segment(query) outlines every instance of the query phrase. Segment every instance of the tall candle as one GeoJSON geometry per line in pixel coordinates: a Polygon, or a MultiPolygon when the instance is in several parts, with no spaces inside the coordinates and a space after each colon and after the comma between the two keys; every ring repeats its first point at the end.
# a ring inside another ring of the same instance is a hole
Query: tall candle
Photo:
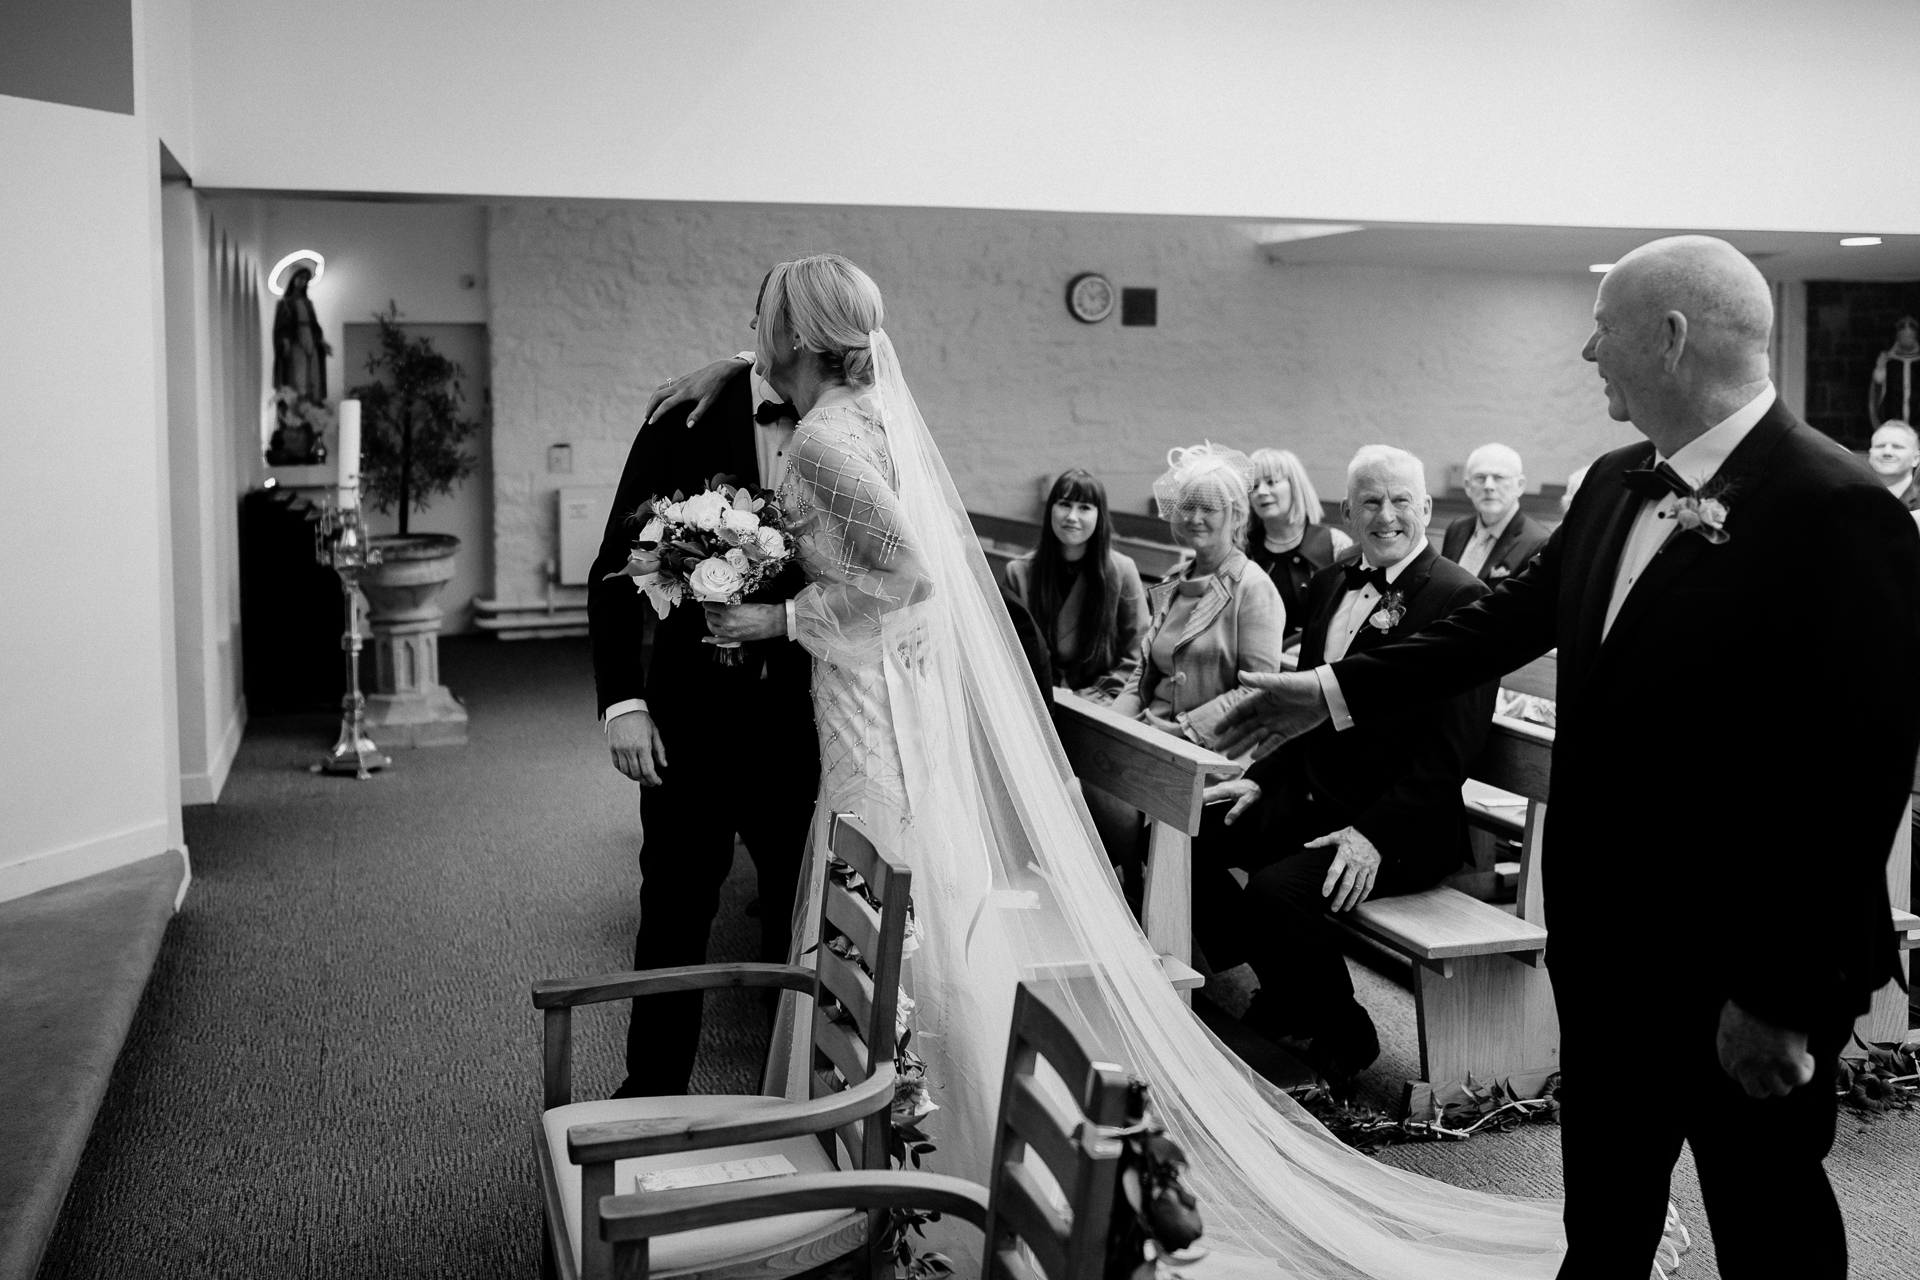
{"type": "Polygon", "coordinates": [[[341,401],[339,409],[338,470],[339,504],[342,509],[354,509],[358,507],[361,457],[361,404],[356,398],[341,401]]]}

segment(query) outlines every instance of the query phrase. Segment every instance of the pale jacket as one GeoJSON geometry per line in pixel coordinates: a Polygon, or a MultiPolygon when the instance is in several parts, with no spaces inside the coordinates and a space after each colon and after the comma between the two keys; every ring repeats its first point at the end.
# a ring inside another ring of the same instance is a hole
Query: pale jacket
{"type": "MultiPolygon", "coordinates": [[[[1238,676],[1241,671],[1272,672],[1280,670],[1286,610],[1275,585],[1241,552],[1235,551],[1207,581],[1205,593],[1190,614],[1174,651],[1171,691],[1162,688],[1167,678],[1152,661],[1152,650],[1181,580],[1161,584],[1148,591],[1153,617],[1140,646],[1138,663],[1131,681],[1112,706],[1117,713],[1138,717],[1164,691],[1178,720],[1218,700],[1238,701],[1255,691],[1241,688],[1238,676]]],[[[1210,715],[1226,709],[1228,701],[1209,711],[1210,715]]]]}

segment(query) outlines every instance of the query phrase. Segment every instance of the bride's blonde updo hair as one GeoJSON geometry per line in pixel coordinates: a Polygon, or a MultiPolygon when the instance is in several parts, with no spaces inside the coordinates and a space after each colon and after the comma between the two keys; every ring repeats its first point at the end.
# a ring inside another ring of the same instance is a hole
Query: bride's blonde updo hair
{"type": "Polygon", "coordinates": [[[761,367],[772,366],[767,346],[777,318],[781,330],[806,350],[821,354],[831,371],[852,387],[870,387],[874,381],[874,358],[869,335],[882,326],[885,311],[878,286],[862,269],[838,254],[817,254],[777,265],[770,274],[763,294],[756,333],[756,353],[761,367]]]}

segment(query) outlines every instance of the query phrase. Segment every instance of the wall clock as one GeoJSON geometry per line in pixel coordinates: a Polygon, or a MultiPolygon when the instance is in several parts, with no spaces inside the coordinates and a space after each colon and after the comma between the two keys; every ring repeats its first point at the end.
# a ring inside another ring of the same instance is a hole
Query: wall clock
{"type": "Polygon", "coordinates": [[[1070,312],[1080,322],[1092,324],[1103,320],[1111,314],[1115,306],[1116,292],[1110,282],[1101,274],[1088,272],[1077,275],[1068,282],[1067,301],[1070,312]]]}

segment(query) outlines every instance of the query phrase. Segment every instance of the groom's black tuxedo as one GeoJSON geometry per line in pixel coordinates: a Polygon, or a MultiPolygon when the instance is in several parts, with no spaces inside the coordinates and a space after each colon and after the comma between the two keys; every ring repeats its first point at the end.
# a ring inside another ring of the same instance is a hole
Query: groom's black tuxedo
{"type": "MultiPolygon", "coordinates": [[[[697,492],[718,473],[760,484],[749,375],[743,367],[692,430],[685,425],[686,407],[667,412],[638,433],[621,479],[589,585],[589,617],[599,708],[640,696],[660,731],[668,761],[661,786],[642,789],[641,922],[634,949],[636,969],[703,963],[721,886],[730,870],[736,832],[747,847],[758,871],[763,960],[786,961],[793,901],[818,782],[818,756],[811,704],[811,657],[784,637],[748,644],[740,666],[716,663],[700,605],[687,601],[656,622],[650,664],[642,664],[642,628],[650,608],[628,577],[606,577],[622,568],[640,528],[633,513],[649,497],[697,492]]],[[[684,1093],[697,1045],[701,998],[696,994],[638,1001],[628,1037],[626,1094],[684,1093]]],[[[805,583],[797,569],[791,569],[756,601],[788,599],[805,583]]]]}
{"type": "Polygon", "coordinates": [[[1566,518],[1535,560],[1488,596],[1404,642],[1353,655],[1332,668],[1358,727],[1392,718],[1408,701],[1474,687],[1558,646],[1557,727],[1543,869],[1550,963],[1562,1023],[1570,1275],[1645,1273],[1665,1203],[1667,1175],[1684,1136],[1694,1147],[1724,1274],[1827,1274],[1845,1240],[1819,1163],[1832,1139],[1834,1102],[1827,1074],[1852,1020],[1897,970],[1884,871],[1920,748],[1920,695],[1909,672],[1920,647],[1920,540],[1911,517],[1855,459],[1774,404],[1708,482],[1728,507],[1723,544],[1677,530],[1645,570],[1602,640],[1617,567],[1642,500],[1622,486],[1622,472],[1653,464],[1650,442],[1622,448],[1595,461],[1566,518]],[[1788,1098],[1753,1102],[1719,1070],[1713,1037],[1724,1001],[1809,1035],[1820,1073],[1788,1098]],[[1624,1126],[1602,1118],[1627,1092],[1672,1081],[1678,1096],[1624,1126]]]}

